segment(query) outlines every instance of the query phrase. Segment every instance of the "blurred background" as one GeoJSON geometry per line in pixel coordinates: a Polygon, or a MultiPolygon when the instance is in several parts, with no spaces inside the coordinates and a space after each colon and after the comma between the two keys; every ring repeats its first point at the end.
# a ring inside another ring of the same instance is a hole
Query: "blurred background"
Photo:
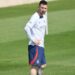
{"type": "MultiPolygon", "coordinates": [[[[28,40],[25,32],[24,29],[26,23],[29,19],[32,14],[36,11],[37,11],[38,5],[39,0],[28,0],[30,1],[24,0],[0,0],[0,75],[29,75],[28,55],[27,52],[28,54],[27,48],[28,44],[28,40]]],[[[47,66],[45,70],[44,68],[44,75],[75,75],[75,0],[48,0],[48,23],[49,33],[45,38],[45,51],[47,62],[47,66]]]]}

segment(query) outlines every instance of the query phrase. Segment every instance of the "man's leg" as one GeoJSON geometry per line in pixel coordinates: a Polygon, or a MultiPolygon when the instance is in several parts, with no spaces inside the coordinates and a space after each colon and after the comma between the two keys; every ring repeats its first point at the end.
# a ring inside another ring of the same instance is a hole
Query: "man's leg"
{"type": "Polygon", "coordinates": [[[34,67],[32,67],[30,71],[30,75],[42,75],[42,68],[34,67]]]}
{"type": "Polygon", "coordinates": [[[37,67],[33,66],[32,66],[30,71],[30,75],[37,75],[37,67]]]}
{"type": "Polygon", "coordinates": [[[46,66],[46,62],[45,58],[44,49],[43,47],[39,47],[38,51],[39,53],[40,66],[39,68],[38,66],[38,70],[37,73],[38,71],[37,75],[42,75],[43,74],[43,70],[46,66]]]}
{"type": "Polygon", "coordinates": [[[32,66],[30,70],[30,75],[42,75],[42,68],[40,68],[37,66],[32,66]]]}
{"type": "Polygon", "coordinates": [[[42,68],[38,68],[37,73],[37,75],[42,75],[42,68]]]}
{"type": "Polygon", "coordinates": [[[43,70],[46,66],[46,64],[42,65],[41,67],[39,67],[37,71],[37,75],[42,75],[43,74],[43,70]]]}

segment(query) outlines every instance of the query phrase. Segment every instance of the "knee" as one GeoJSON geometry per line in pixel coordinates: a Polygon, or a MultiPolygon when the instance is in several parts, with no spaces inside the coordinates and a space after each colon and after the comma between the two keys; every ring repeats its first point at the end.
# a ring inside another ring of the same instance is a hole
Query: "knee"
{"type": "Polygon", "coordinates": [[[37,68],[35,67],[31,67],[31,71],[30,72],[31,74],[29,75],[37,75],[37,68]]]}
{"type": "Polygon", "coordinates": [[[45,64],[40,66],[42,67],[40,68],[44,69],[47,65],[45,64]]]}
{"type": "Polygon", "coordinates": [[[31,68],[31,73],[36,73],[36,68],[31,68]]]}

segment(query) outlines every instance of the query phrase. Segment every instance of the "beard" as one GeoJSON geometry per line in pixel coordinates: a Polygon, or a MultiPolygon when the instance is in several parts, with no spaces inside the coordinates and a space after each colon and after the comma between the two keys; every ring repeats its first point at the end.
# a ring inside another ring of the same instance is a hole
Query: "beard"
{"type": "Polygon", "coordinates": [[[47,12],[44,11],[39,12],[42,14],[40,15],[43,15],[47,12]]]}

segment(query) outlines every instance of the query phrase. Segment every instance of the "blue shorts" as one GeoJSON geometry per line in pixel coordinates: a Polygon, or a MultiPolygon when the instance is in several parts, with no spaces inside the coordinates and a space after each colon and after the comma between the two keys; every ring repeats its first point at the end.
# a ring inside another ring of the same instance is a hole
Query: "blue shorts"
{"type": "Polygon", "coordinates": [[[29,45],[28,48],[28,52],[29,60],[29,64],[34,65],[40,66],[46,64],[45,56],[44,52],[44,48],[39,46],[33,45],[35,46],[29,45]]]}

